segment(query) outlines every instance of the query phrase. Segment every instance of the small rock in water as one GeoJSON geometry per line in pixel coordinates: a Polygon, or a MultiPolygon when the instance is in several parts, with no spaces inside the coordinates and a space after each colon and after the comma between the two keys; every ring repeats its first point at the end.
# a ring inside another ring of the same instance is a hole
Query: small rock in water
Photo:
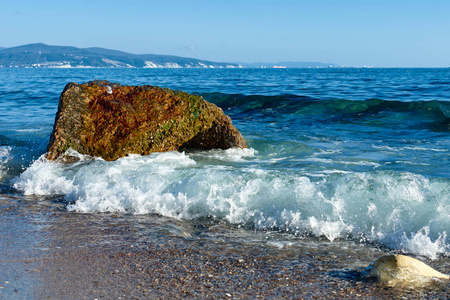
{"type": "Polygon", "coordinates": [[[370,267],[380,282],[386,283],[389,285],[395,285],[404,283],[407,284],[418,284],[426,282],[433,278],[444,279],[450,279],[449,275],[440,272],[427,265],[421,261],[404,255],[387,255],[379,258],[372,263],[370,267]]]}

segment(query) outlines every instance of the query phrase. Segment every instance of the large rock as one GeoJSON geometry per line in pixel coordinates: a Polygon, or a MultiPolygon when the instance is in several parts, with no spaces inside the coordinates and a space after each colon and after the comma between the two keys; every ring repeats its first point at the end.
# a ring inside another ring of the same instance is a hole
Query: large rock
{"type": "Polygon", "coordinates": [[[221,109],[198,96],[179,91],[151,86],[124,86],[119,84],[98,80],[82,84],[69,83],[61,94],[54,127],[48,147],[47,158],[54,161],[70,148],[82,154],[100,157],[106,160],[114,160],[129,154],[138,154],[145,155],[154,152],[172,151],[187,148],[207,149],[218,148],[225,149],[233,147],[247,147],[241,135],[221,109]]]}

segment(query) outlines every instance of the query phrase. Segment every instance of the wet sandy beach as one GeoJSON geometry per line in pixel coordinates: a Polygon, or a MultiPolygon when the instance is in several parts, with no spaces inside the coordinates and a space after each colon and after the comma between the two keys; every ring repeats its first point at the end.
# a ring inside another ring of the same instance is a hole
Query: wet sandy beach
{"type": "MultiPolygon", "coordinates": [[[[271,298],[306,299],[446,299],[450,293],[449,283],[435,282],[420,288],[390,288],[378,283],[372,278],[365,276],[364,270],[371,261],[384,254],[385,250],[346,241],[331,242],[324,240],[300,238],[292,235],[269,232],[257,232],[230,227],[224,224],[207,221],[183,222],[151,215],[140,216],[105,214],[82,214],[66,212],[63,204],[54,199],[22,199],[11,196],[0,196],[0,247],[0,299],[165,299],[176,298],[199,299],[266,299],[271,298]]],[[[426,262],[443,271],[449,270],[449,258],[426,262]]]]}

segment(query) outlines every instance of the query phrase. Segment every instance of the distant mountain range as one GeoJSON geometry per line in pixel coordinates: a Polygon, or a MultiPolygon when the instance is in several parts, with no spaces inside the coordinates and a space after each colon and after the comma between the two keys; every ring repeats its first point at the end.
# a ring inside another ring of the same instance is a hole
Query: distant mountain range
{"type": "Polygon", "coordinates": [[[238,64],[230,63],[221,63],[189,58],[175,56],[146,54],[142,55],[132,54],[125,52],[100,48],[79,48],[67,46],[51,46],[40,43],[0,49],[0,67],[25,67],[36,68],[40,67],[67,68],[85,68],[90,67],[111,68],[235,68],[242,67],[238,64]]]}
{"type": "Polygon", "coordinates": [[[16,47],[6,48],[0,47],[0,67],[48,68],[158,68],[262,68],[308,68],[341,67],[334,64],[290,62],[278,63],[228,63],[216,62],[176,56],[166,55],[145,54],[139,55],[120,51],[101,48],[79,48],[67,46],[52,46],[41,43],[35,43],[16,47]]]}

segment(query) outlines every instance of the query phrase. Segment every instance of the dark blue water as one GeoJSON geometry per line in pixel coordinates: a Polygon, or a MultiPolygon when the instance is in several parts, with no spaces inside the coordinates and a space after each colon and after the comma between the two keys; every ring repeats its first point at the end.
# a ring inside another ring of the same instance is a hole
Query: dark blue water
{"type": "Polygon", "coordinates": [[[59,198],[63,197],[67,211],[91,213],[102,212],[118,212],[128,214],[156,214],[180,220],[210,218],[252,230],[266,230],[288,232],[303,238],[311,236],[331,240],[348,240],[379,245],[391,249],[430,257],[449,256],[450,249],[450,142],[450,69],[207,69],[0,69],[0,158],[1,194],[15,194],[19,197],[40,196],[59,198]],[[68,82],[84,83],[95,79],[102,79],[129,85],[157,85],[199,94],[219,106],[229,115],[248,143],[250,150],[211,151],[203,153],[172,153],[122,159],[115,162],[93,161],[70,167],[47,162],[43,157],[52,128],[60,94],[68,82]]]}

